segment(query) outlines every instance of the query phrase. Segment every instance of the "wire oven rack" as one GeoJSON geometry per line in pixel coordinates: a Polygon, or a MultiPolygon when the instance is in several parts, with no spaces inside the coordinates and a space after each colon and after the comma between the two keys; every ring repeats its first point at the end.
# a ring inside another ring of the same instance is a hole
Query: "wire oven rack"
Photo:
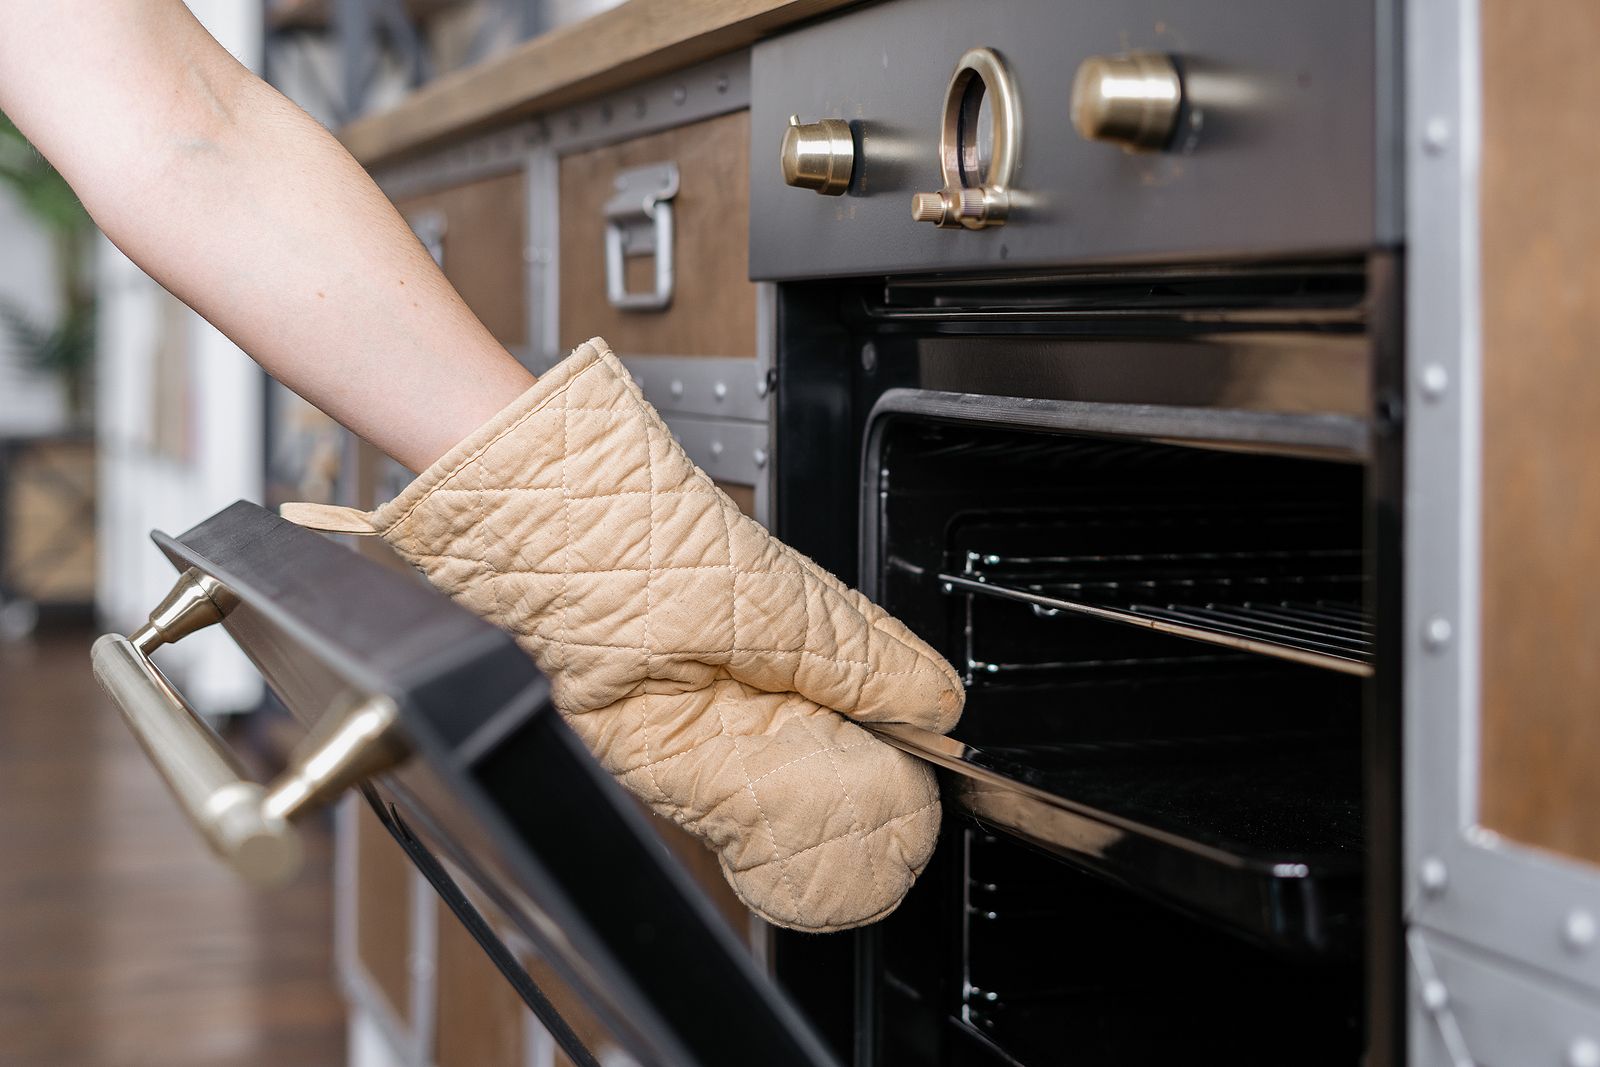
{"type": "Polygon", "coordinates": [[[1045,618],[1064,613],[1142,628],[1223,647],[1273,657],[1358,676],[1372,675],[1374,623],[1362,605],[1362,556],[1359,549],[1296,549],[1275,551],[1099,554],[1064,556],[1012,556],[969,551],[962,573],[940,573],[945,591],[1026,602],[1045,618]]]}

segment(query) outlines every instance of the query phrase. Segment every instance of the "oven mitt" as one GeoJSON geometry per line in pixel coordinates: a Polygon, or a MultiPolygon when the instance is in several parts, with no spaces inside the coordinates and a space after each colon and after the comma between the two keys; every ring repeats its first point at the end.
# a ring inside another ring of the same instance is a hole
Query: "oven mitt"
{"type": "Polygon", "coordinates": [[[333,533],[377,533],[456,601],[512,632],[551,680],[555,705],[608,771],[650,806],[711,845],[738,897],[768,921],[798,929],[830,932],[874,921],[895,908],[931,855],[940,821],[932,770],[849,721],[904,722],[946,733],[959,718],[964,692],[954,669],[901,623],[745,516],[687,456],[604,341],[586,343],[387,503],[370,514],[320,505],[284,505],[285,518],[333,533]]]}

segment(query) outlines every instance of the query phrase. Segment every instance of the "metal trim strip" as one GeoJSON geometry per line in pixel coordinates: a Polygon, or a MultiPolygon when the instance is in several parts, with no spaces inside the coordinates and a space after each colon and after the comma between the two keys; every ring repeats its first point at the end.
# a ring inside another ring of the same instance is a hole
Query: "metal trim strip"
{"type": "Polygon", "coordinates": [[[373,174],[385,194],[395,199],[514,170],[533,152],[550,152],[559,155],[642,136],[748,108],[750,101],[750,52],[745,48],[695,66],[577,104],[497,128],[493,132],[459,140],[452,145],[375,168],[373,174]]]}

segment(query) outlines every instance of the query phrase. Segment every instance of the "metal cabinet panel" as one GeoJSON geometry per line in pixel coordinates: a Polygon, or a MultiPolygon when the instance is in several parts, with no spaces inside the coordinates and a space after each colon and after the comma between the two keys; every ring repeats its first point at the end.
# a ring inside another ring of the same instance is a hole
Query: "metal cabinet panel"
{"type": "Polygon", "coordinates": [[[1478,1050],[1425,1050],[1442,1017],[1516,1019],[1483,1030],[1497,1051],[1487,1063],[1539,1063],[1544,1036],[1530,1007],[1558,994],[1591,1007],[1600,1002],[1600,868],[1576,858],[1590,853],[1592,829],[1564,829],[1569,818],[1591,820],[1593,791],[1582,772],[1593,765],[1591,665],[1568,644],[1587,631],[1593,608],[1561,588],[1552,612],[1527,610],[1514,583],[1587,585],[1584,541],[1563,541],[1560,526],[1581,522],[1595,485],[1582,448],[1591,426],[1575,426],[1558,393],[1593,396],[1592,300],[1565,295],[1590,272],[1600,235],[1564,184],[1593,182],[1580,157],[1551,152],[1529,156],[1515,117],[1522,109],[1574,109],[1566,120],[1542,116],[1538,122],[1585,122],[1593,104],[1571,87],[1594,83],[1588,72],[1554,83],[1532,73],[1563,58],[1587,57],[1600,42],[1600,24],[1577,4],[1547,27],[1530,26],[1524,12],[1504,0],[1411,0],[1406,5],[1407,269],[1405,643],[1406,911],[1411,930],[1412,1044],[1422,1063],[1463,1063],[1478,1050]],[[1454,941],[1508,981],[1522,975],[1538,993],[1500,1004],[1492,984],[1430,971],[1429,944],[1454,941]],[[1545,508],[1542,489],[1516,482],[1558,477],[1567,507],[1545,508]],[[1560,211],[1520,203],[1535,188],[1560,211]],[[1539,172],[1531,177],[1494,172],[1506,164],[1539,172]],[[1531,759],[1529,746],[1548,748],[1548,759],[1531,759]],[[1502,515],[1507,506],[1532,509],[1528,514],[1502,515]]]}

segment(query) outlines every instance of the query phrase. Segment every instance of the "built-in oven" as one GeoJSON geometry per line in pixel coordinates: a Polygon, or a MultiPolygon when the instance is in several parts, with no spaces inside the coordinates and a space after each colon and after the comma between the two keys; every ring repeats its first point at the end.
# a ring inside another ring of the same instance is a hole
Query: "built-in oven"
{"type": "Polygon", "coordinates": [[[947,812],[938,857],[898,911],[876,927],[827,944],[775,934],[777,976],[855,1067],[1159,1063],[1400,1063],[1404,958],[1399,917],[1399,363],[1401,265],[1386,96],[1394,37],[1381,5],[902,2],[870,6],[755,47],[752,70],[752,273],[776,284],[775,523],[778,534],[871,594],[951,660],[967,684],[967,710],[950,738],[890,725],[881,735],[938,766],[947,812]],[[763,170],[779,158],[784,185],[763,170]]]}

